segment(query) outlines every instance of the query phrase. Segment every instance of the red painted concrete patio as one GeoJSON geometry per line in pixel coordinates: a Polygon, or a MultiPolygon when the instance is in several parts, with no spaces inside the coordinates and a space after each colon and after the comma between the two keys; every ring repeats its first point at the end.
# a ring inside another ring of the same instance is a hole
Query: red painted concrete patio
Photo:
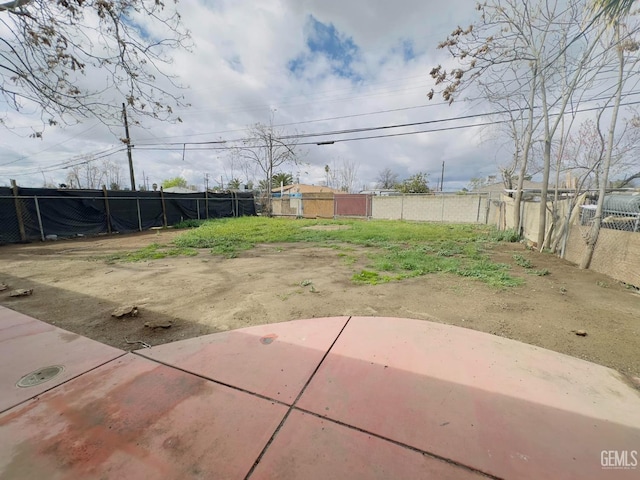
{"type": "Polygon", "coordinates": [[[190,479],[465,479],[469,478],[556,479],[640,479],[640,469],[628,455],[625,469],[602,466],[602,451],[628,452],[640,450],[640,394],[615,371],[582,360],[483,333],[436,323],[406,319],[354,317],[322,318],[267,325],[196,338],[129,353],[94,342],[0,306],[0,479],[190,479]],[[31,387],[46,376],[45,367],[62,367],[52,379],[31,387]],[[17,386],[23,376],[37,372],[23,381],[28,386],[17,386]]]}

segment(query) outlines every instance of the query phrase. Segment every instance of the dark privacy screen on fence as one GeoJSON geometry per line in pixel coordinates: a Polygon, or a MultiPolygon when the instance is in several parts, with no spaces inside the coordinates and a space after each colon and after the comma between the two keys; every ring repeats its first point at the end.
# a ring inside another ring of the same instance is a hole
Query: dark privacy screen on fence
{"type": "Polygon", "coordinates": [[[115,232],[123,233],[144,230],[154,227],[174,225],[184,220],[256,215],[253,193],[238,192],[178,194],[158,192],[143,192],[88,190],[67,190],[19,188],[16,196],[11,188],[0,187],[0,244],[24,241],[42,240],[51,235],[67,237],[115,232]]]}

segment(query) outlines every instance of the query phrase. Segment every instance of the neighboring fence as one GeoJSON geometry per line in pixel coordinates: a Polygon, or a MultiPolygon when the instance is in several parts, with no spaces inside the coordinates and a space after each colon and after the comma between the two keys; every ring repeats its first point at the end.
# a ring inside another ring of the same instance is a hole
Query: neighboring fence
{"type": "MultiPolygon", "coordinates": [[[[492,199],[492,203],[491,214],[487,223],[495,226],[502,230],[517,230],[517,226],[514,223],[515,215],[515,199],[506,195],[502,195],[499,200],[492,199]]],[[[525,239],[531,242],[537,242],[538,238],[540,211],[540,201],[530,201],[525,197],[521,203],[520,209],[522,234],[525,239]]],[[[556,213],[558,217],[563,218],[566,216],[570,200],[565,198],[556,203],[556,213]]],[[[547,229],[553,224],[553,201],[547,202],[546,221],[547,229]]]]}
{"type": "Polygon", "coordinates": [[[499,206],[494,205],[489,194],[430,194],[426,195],[414,194],[387,196],[379,196],[352,194],[338,194],[324,193],[322,194],[305,194],[273,199],[273,215],[278,216],[293,216],[309,218],[356,217],[364,217],[378,219],[421,221],[432,221],[454,223],[475,223],[486,224],[499,206]]]}
{"type": "Polygon", "coordinates": [[[334,218],[334,193],[309,193],[307,194],[297,194],[290,196],[276,197],[272,198],[272,210],[274,216],[292,216],[310,218],[334,218]]]}
{"type": "Polygon", "coordinates": [[[374,196],[372,202],[372,217],[378,219],[396,219],[418,221],[428,221],[454,223],[487,223],[490,212],[490,194],[452,194],[420,195],[412,194],[397,196],[374,196]]]}
{"type": "Polygon", "coordinates": [[[173,225],[188,219],[200,219],[256,215],[253,194],[245,192],[176,194],[160,192],[144,192],[89,190],[68,190],[17,188],[0,187],[0,244],[39,240],[45,240],[47,236],[70,237],[80,235],[94,235],[103,233],[143,231],[150,228],[173,225]]]}
{"type": "MultiPolygon", "coordinates": [[[[590,269],[603,273],[628,284],[640,287],[640,193],[632,194],[611,193],[606,195],[604,199],[601,225],[591,262],[590,269]]],[[[565,257],[569,262],[580,263],[587,247],[587,242],[595,219],[597,195],[586,199],[585,204],[579,206],[579,214],[575,214],[575,221],[570,231],[565,257]]]]}
{"type": "MultiPolygon", "coordinates": [[[[605,198],[601,226],[590,267],[594,271],[608,275],[617,280],[640,288],[640,194],[626,193],[610,193],[605,198]]],[[[578,264],[582,261],[595,217],[597,201],[597,194],[589,193],[574,199],[564,197],[554,205],[552,201],[548,202],[546,222],[547,226],[545,248],[551,249],[570,262],[578,264]],[[563,228],[569,215],[569,229],[563,228]],[[555,223],[552,213],[555,209],[556,215],[555,223]]],[[[521,225],[524,238],[535,244],[538,238],[540,201],[522,201],[521,210],[521,225]]],[[[514,222],[514,199],[504,195],[499,201],[494,201],[495,205],[488,223],[496,226],[500,229],[516,229],[514,222]]]]}
{"type": "MultiPolygon", "coordinates": [[[[640,234],[624,231],[602,228],[599,234],[591,263],[590,269],[607,275],[622,282],[640,288],[640,234]]],[[[585,230],[582,226],[572,225],[568,239],[565,259],[573,263],[580,264],[586,249],[585,230]]]]}
{"type": "Polygon", "coordinates": [[[372,195],[352,194],[336,194],[334,198],[334,216],[337,217],[343,216],[362,217],[372,217],[372,195]]]}

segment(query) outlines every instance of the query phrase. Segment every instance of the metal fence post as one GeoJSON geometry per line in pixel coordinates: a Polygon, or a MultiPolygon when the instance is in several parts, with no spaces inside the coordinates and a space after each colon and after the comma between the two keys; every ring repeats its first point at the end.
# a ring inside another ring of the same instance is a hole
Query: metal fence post
{"type": "Polygon", "coordinates": [[[480,194],[478,194],[478,199],[477,216],[476,223],[479,223],[480,215],[481,204],[481,200],[482,198],[480,194]]]}
{"type": "Polygon", "coordinates": [[[24,224],[23,213],[22,205],[18,196],[18,188],[15,180],[12,179],[10,180],[14,198],[14,202],[16,213],[19,229],[21,239],[22,243],[27,241],[25,228],[24,224]]]}
{"type": "Polygon", "coordinates": [[[202,219],[200,217],[200,212],[199,199],[196,199],[197,213],[197,218],[198,220],[202,219]]]}
{"type": "Polygon", "coordinates": [[[37,196],[34,196],[34,198],[36,210],[38,222],[41,236],[41,239],[44,243],[45,239],[45,235],[44,232],[43,227],[40,210],[39,206],[39,202],[37,196]]]}
{"type": "Polygon", "coordinates": [[[165,202],[163,189],[161,186],[160,190],[161,204],[162,202],[163,220],[164,226],[166,229],[167,225],[168,227],[167,222],[166,207],[165,202]]]}
{"type": "Polygon", "coordinates": [[[112,232],[111,219],[109,202],[108,201],[108,197],[107,190],[105,185],[103,185],[102,188],[105,205],[105,211],[107,219],[107,229],[109,234],[113,233],[112,232]]]}
{"type": "Polygon", "coordinates": [[[520,225],[515,226],[518,235],[522,235],[524,233],[525,227],[525,214],[526,210],[525,205],[525,200],[521,198],[521,203],[520,207],[521,209],[520,221],[520,225]]]}
{"type": "Polygon", "coordinates": [[[491,195],[492,194],[488,193],[485,200],[486,202],[485,221],[484,223],[487,224],[489,223],[490,212],[492,201],[491,195]]]}
{"type": "Polygon", "coordinates": [[[138,220],[139,226],[139,231],[142,231],[142,227],[141,214],[140,208],[139,197],[136,197],[137,209],[138,220]]]}

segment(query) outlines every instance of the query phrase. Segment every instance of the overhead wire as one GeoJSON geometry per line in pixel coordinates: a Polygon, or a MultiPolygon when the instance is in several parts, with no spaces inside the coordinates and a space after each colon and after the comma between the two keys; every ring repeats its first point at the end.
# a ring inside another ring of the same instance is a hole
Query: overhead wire
{"type": "Polygon", "coordinates": [[[29,167],[25,170],[15,173],[11,173],[12,176],[20,176],[29,175],[66,169],[76,166],[93,162],[107,157],[112,155],[126,151],[126,147],[117,146],[92,155],[82,155],[83,159],[78,157],[56,164],[43,167],[29,167]]]}
{"type": "MultiPolygon", "coordinates": [[[[475,118],[489,117],[506,113],[515,113],[527,110],[523,108],[515,108],[517,109],[504,110],[464,115],[432,120],[368,127],[309,133],[305,133],[279,136],[280,139],[288,140],[310,138],[334,135],[341,135],[371,131],[385,130],[397,128],[403,128],[424,125],[464,120],[475,118]]],[[[230,144],[242,142],[248,142],[257,139],[249,138],[235,138],[237,139],[194,142],[173,142],[149,144],[141,144],[135,143],[137,148],[160,146],[177,146],[192,145],[196,146],[220,144],[230,144]]],[[[592,107],[588,108],[577,109],[571,112],[566,112],[566,114],[577,113],[582,113],[596,110],[601,107],[592,107]]],[[[629,106],[638,104],[639,102],[625,102],[620,106],[629,106]]],[[[583,103],[587,103],[605,99],[605,97],[588,100],[583,103]]],[[[639,95],[640,91],[636,92],[630,93],[626,96],[639,95]]],[[[503,123],[502,120],[497,123],[503,123]]]]}
{"type": "MultiPolygon", "coordinates": [[[[508,110],[458,116],[419,122],[415,122],[321,132],[290,135],[281,137],[285,140],[301,140],[318,137],[343,135],[410,127],[479,118],[508,113],[508,110]]],[[[231,140],[221,140],[198,142],[180,142],[144,144],[136,144],[135,147],[139,150],[170,151],[183,150],[228,150],[236,147],[227,145],[242,142],[247,142],[256,139],[239,138],[231,140]]],[[[504,123],[504,120],[493,121],[440,128],[362,137],[340,138],[326,142],[310,141],[296,143],[302,145],[318,145],[383,138],[403,136],[492,125],[504,123]]],[[[62,162],[44,167],[30,167],[30,170],[12,174],[16,176],[27,175],[64,169],[90,162],[124,151],[126,147],[117,146],[92,154],[84,154],[81,159],[77,157],[62,162]]],[[[594,107],[574,110],[565,114],[593,111],[602,107],[594,107]]],[[[327,120],[369,115],[365,113],[333,118],[327,120]]],[[[620,106],[628,106],[640,104],[640,100],[636,102],[624,102],[620,106]]],[[[626,93],[626,97],[639,94],[639,91],[626,93]]],[[[583,102],[586,103],[600,100],[604,98],[594,98],[583,102]]],[[[421,108],[421,106],[390,110],[397,111],[415,108],[421,108]]],[[[510,110],[516,112],[527,110],[522,108],[510,110]]]]}
{"type": "MultiPolygon", "coordinates": [[[[448,105],[446,100],[441,102],[435,102],[426,104],[395,109],[380,110],[376,111],[317,119],[286,123],[274,124],[273,127],[284,127],[300,125],[352,118],[411,110],[448,105]]],[[[179,135],[160,137],[153,136],[158,140],[163,139],[186,138],[209,135],[218,135],[228,133],[246,132],[250,128],[244,128],[200,133],[184,135],[179,135]]],[[[143,140],[135,143],[138,145],[145,145],[154,144],[148,142],[148,140],[143,140]]],[[[629,92],[624,96],[634,95],[640,92],[629,92]]],[[[482,100],[482,98],[470,98],[469,101],[475,101],[482,100]]],[[[602,99],[597,97],[587,101],[596,101],[602,99]]],[[[175,142],[175,144],[189,143],[191,142],[175,142]]],[[[600,78],[599,81],[604,81],[608,78],[600,78]]],[[[610,79],[614,79],[618,77],[610,77],[610,79]]]]}
{"type": "Polygon", "coordinates": [[[85,130],[60,142],[50,146],[37,152],[33,154],[25,155],[14,160],[6,163],[0,164],[0,167],[2,167],[19,162],[20,161],[33,157],[50,150],[56,147],[64,144],[78,137],[87,133],[95,128],[100,124],[97,123],[85,130]]]}

